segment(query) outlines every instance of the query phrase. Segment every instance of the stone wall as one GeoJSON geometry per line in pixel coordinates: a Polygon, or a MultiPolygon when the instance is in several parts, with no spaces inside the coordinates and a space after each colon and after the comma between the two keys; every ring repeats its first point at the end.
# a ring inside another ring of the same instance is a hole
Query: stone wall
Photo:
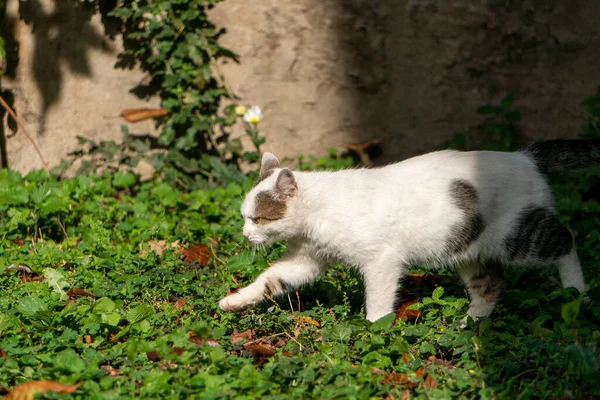
{"type": "MultiPolygon", "coordinates": [[[[220,65],[230,86],[244,104],[262,106],[265,115],[260,128],[267,137],[265,148],[285,157],[303,153],[323,154],[327,148],[374,138],[383,141],[384,163],[426,151],[462,131],[477,143],[473,127],[482,120],[474,112],[481,104],[497,102],[508,93],[514,95],[516,108],[523,112],[522,134],[529,139],[575,136],[585,117],[579,103],[600,85],[600,3],[595,0],[574,0],[567,2],[548,0],[515,1],[481,0],[462,1],[408,0],[390,1],[344,0],[265,0],[261,1],[225,0],[210,12],[214,23],[228,29],[221,43],[238,54],[241,62],[220,65]]],[[[77,146],[75,135],[118,140],[122,120],[115,118],[124,107],[158,106],[158,99],[141,100],[129,92],[145,77],[141,71],[113,69],[120,46],[119,41],[106,36],[99,15],[86,15],[77,1],[55,0],[8,1],[8,19],[2,31],[10,30],[19,44],[19,61],[10,77],[3,77],[3,86],[14,94],[14,106],[39,143],[51,166],[77,146]],[[19,20],[18,8],[28,4],[41,5],[24,9],[26,20],[19,20]]],[[[40,166],[33,150],[23,135],[5,129],[9,166],[24,171],[40,166]]],[[[151,121],[131,126],[136,133],[157,133],[151,121]]]]}

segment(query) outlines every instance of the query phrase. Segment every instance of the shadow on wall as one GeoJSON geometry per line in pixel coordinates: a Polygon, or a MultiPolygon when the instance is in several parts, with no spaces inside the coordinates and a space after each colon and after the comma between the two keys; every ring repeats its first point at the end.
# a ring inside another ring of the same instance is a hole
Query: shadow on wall
{"type": "MultiPolygon", "coordinates": [[[[18,14],[25,25],[20,24],[11,16],[6,15],[1,34],[6,40],[8,66],[6,75],[15,79],[19,58],[18,29],[26,28],[31,30],[33,37],[33,59],[32,72],[42,100],[42,104],[39,134],[43,135],[45,131],[45,114],[58,100],[62,95],[63,73],[60,69],[66,67],[73,74],[91,77],[93,73],[89,60],[88,53],[91,48],[109,52],[104,46],[104,34],[94,30],[89,22],[94,14],[111,7],[105,3],[114,3],[114,0],[100,2],[100,6],[94,2],[75,0],[20,0],[18,14]]],[[[110,19],[103,15],[103,20],[107,34],[114,36],[116,29],[110,19]]]]}
{"type": "Polygon", "coordinates": [[[580,120],[571,112],[595,87],[594,78],[600,78],[591,56],[598,51],[594,43],[600,32],[590,16],[599,7],[580,1],[564,4],[549,0],[528,2],[480,0],[471,2],[444,2],[428,0],[382,1],[375,5],[367,0],[338,0],[341,19],[339,34],[340,46],[347,48],[346,72],[354,83],[352,92],[357,118],[348,134],[357,142],[380,139],[386,151],[377,163],[386,163],[435,149],[459,132],[465,132],[469,148],[480,148],[485,140],[475,127],[482,122],[476,111],[482,104],[498,104],[503,97],[511,93],[517,101],[515,106],[526,113],[528,119],[521,124],[528,142],[549,137],[576,136],[580,120]],[[580,80],[573,80],[573,74],[579,74],[580,80]]]}

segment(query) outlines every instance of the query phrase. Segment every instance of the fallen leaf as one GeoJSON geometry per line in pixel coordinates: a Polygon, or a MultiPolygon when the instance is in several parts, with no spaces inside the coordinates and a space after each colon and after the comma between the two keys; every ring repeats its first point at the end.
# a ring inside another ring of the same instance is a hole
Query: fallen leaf
{"type": "Polygon", "coordinates": [[[118,370],[113,367],[110,365],[103,365],[99,367],[102,371],[106,373],[110,376],[118,376],[119,374],[118,370]]]}
{"type": "Polygon", "coordinates": [[[69,297],[73,298],[80,297],[91,297],[95,298],[97,296],[95,296],[90,292],[86,290],[78,288],[70,288],[67,293],[69,297]]]}
{"type": "Polygon", "coordinates": [[[416,371],[415,373],[417,377],[421,377],[423,375],[424,371],[424,367],[419,367],[416,371]]]}
{"type": "Polygon", "coordinates": [[[58,393],[73,393],[82,383],[78,383],[73,385],[67,385],[48,380],[41,380],[39,381],[30,381],[16,386],[8,395],[3,398],[3,400],[33,400],[35,395],[35,394],[50,391],[58,393]]]}
{"type": "Polygon", "coordinates": [[[409,361],[409,354],[405,352],[405,353],[402,354],[402,358],[405,364],[407,364],[409,361]]]}
{"type": "Polygon", "coordinates": [[[285,351],[282,351],[282,355],[288,357],[293,357],[293,354],[291,352],[287,351],[283,350],[285,351]]]}
{"type": "Polygon", "coordinates": [[[413,304],[418,303],[420,299],[418,298],[413,298],[402,301],[398,307],[396,313],[396,318],[400,318],[404,321],[415,320],[420,317],[422,311],[418,310],[408,310],[407,307],[413,304]]]}
{"type": "Polygon", "coordinates": [[[238,332],[234,327],[234,332],[231,334],[230,339],[231,343],[235,344],[236,343],[243,339],[250,340],[254,335],[254,331],[250,329],[247,330],[242,332],[238,332]]]}
{"type": "Polygon", "coordinates": [[[220,345],[220,344],[217,339],[208,338],[210,339],[206,339],[206,344],[210,347],[216,347],[220,345]]]}
{"type": "Polygon", "coordinates": [[[162,360],[158,352],[153,350],[154,351],[150,351],[146,352],[146,355],[149,360],[154,362],[162,360]]]}
{"type": "Polygon", "coordinates": [[[91,335],[86,335],[84,338],[86,344],[91,344],[93,341],[91,335]]]}
{"type": "Polygon", "coordinates": [[[433,388],[431,389],[436,389],[438,388],[438,384],[436,380],[429,374],[427,374],[425,378],[424,386],[428,389],[433,388]]]}
{"type": "Polygon", "coordinates": [[[271,345],[264,343],[252,343],[250,344],[245,344],[243,347],[249,350],[253,357],[253,361],[255,365],[262,365],[267,359],[275,354],[275,348],[271,345]]]}
{"type": "Polygon", "coordinates": [[[187,302],[188,300],[185,298],[180,298],[182,299],[178,299],[173,305],[173,310],[177,310],[184,306],[187,302]]]}
{"type": "Polygon", "coordinates": [[[410,382],[406,373],[391,372],[389,373],[385,373],[382,378],[382,383],[385,384],[402,385],[406,385],[410,382]]]}
{"type": "Polygon", "coordinates": [[[7,355],[7,354],[1,347],[0,349],[0,357],[6,357],[7,355]]]}
{"type": "Polygon", "coordinates": [[[147,242],[152,252],[153,250],[158,256],[162,256],[162,255],[167,248],[179,248],[179,241],[177,240],[173,242],[167,243],[167,241],[165,240],[151,240],[147,242]]]}
{"type": "Polygon", "coordinates": [[[5,271],[7,272],[12,269],[16,269],[18,272],[26,274],[32,274],[33,272],[28,266],[24,264],[20,264],[16,265],[14,264],[10,264],[6,269],[5,271]]]}
{"type": "Polygon", "coordinates": [[[193,246],[189,248],[181,250],[182,255],[183,253],[184,261],[187,263],[193,263],[198,262],[203,267],[207,265],[212,253],[208,246],[200,243],[193,246]]]}
{"type": "Polygon", "coordinates": [[[318,327],[319,326],[320,326],[319,322],[308,316],[294,316],[294,318],[298,321],[318,327]]]}
{"type": "Polygon", "coordinates": [[[170,112],[163,108],[137,108],[135,109],[123,109],[119,116],[123,117],[127,122],[136,122],[151,118],[155,118],[165,116],[170,112]]]}
{"type": "Polygon", "coordinates": [[[185,351],[185,349],[181,347],[173,347],[173,350],[175,354],[180,355],[185,351]]]}

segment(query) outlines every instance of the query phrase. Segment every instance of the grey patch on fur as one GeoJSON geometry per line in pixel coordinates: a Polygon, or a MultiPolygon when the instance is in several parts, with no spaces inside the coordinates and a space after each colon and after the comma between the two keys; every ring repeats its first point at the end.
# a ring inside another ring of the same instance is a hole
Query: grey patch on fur
{"type": "Polygon", "coordinates": [[[525,152],[531,155],[540,171],[544,173],[562,169],[576,168],[580,168],[592,165],[600,162],[600,139],[577,140],[561,139],[544,141],[535,143],[526,148],[525,152]]]}
{"type": "Polygon", "coordinates": [[[464,212],[464,220],[451,228],[451,232],[446,246],[448,253],[459,253],[465,250],[474,241],[480,236],[484,229],[485,225],[482,217],[478,210],[478,195],[474,186],[465,180],[456,179],[452,181],[450,188],[452,198],[455,205],[464,212]]]}
{"type": "Polygon", "coordinates": [[[475,292],[488,303],[496,303],[504,286],[501,276],[494,270],[484,265],[479,273],[471,278],[467,283],[468,287],[471,291],[475,292]]]}
{"type": "Polygon", "coordinates": [[[259,219],[259,223],[266,223],[278,220],[284,217],[287,207],[287,206],[284,200],[279,200],[275,193],[268,191],[261,191],[256,195],[255,204],[254,216],[259,219]]]}
{"type": "Polygon", "coordinates": [[[508,256],[510,260],[531,258],[542,261],[547,260],[554,260],[569,253],[573,247],[573,240],[570,231],[566,228],[560,225],[554,212],[550,209],[531,205],[527,207],[521,212],[516,226],[511,233],[505,240],[505,246],[508,252],[508,256]]]}
{"type": "Polygon", "coordinates": [[[289,285],[284,281],[280,278],[273,278],[275,279],[270,279],[266,282],[265,287],[265,297],[272,297],[283,293],[289,290],[289,285]]]}

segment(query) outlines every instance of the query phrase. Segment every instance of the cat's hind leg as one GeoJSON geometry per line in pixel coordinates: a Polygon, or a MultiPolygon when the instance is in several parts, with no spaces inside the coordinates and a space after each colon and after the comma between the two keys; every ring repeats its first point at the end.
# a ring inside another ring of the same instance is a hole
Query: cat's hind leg
{"type": "Polygon", "coordinates": [[[496,268],[474,261],[457,266],[457,270],[460,276],[467,288],[470,298],[470,304],[467,313],[467,317],[463,318],[460,323],[461,326],[465,327],[469,315],[474,321],[482,317],[486,317],[490,316],[498,301],[503,284],[502,284],[500,267],[496,268]]]}
{"type": "Polygon", "coordinates": [[[574,287],[581,292],[585,290],[584,278],[574,245],[573,236],[567,228],[561,226],[553,210],[540,207],[524,209],[517,223],[517,228],[505,240],[509,262],[519,263],[546,264],[557,264],[563,287],[574,287]]]}

